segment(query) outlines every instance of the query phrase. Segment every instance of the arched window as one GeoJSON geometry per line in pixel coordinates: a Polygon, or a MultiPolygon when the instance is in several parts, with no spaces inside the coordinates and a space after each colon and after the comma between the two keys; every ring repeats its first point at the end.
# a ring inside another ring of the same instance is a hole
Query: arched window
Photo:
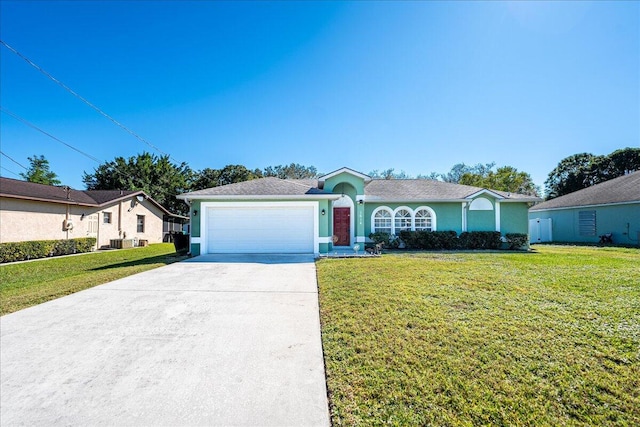
{"type": "Polygon", "coordinates": [[[406,209],[400,209],[396,211],[394,218],[394,232],[396,235],[400,233],[400,231],[407,230],[411,230],[412,226],[412,221],[411,212],[406,209]]]}
{"type": "Polygon", "coordinates": [[[379,232],[392,233],[392,215],[390,211],[384,208],[375,211],[373,218],[373,223],[372,232],[374,233],[379,232]]]}
{"type": "Polygon", "coordinates": [[[433,229],[431,212],[425,209],[420,210],[416,211],[415,218],[415,231],[432,231],[433,229]]]}

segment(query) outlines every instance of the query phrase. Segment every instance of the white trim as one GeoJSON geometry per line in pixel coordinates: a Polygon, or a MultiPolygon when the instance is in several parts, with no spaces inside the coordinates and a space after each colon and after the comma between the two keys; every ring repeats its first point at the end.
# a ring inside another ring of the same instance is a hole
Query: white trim
{"type": "Polygon", "coordinates": [[[396,231],[395,223],[396,215],[400,210],[405,210],[409,212],[410,220],[410,226],[409,231],[414,230],[415,230],[414,223],[414,213],[412,209],[407,206],[400,206],[393,210],[392,221],[392,234],[397,236],[399,234],[396,231]]]}
{"type": "Polygon", "coordinates": [[[201,244],[201,237],[190,237],[190,243],[193,244],[201,244]]]}
{"type": "Polygon", "coordinates": [[[363,236],[357,236],[356,239],[356,243],[364,243],[366,242],[366,238],[363,236]]]}
{"type": "Polygon", "coordinates": [[[371,181],[371,177],[367,175],[346,167],[344,167],[337,170],[323,176],[319,177],[319,181],[323,182],[330,178],[334,177],[342,173],[347,173],[351,175],[362,179],[366,182],[371,181]]]}
{"type": "Polygon", "coordinates": [[[352,245],[355,240],[355,205],[353,201],[348,195],[343,195],[332,203],[332,214],[331,233],[334,234],[333,225],[334,218],[335,218],[333,209],[337,207],[339,208],[342,207],[350,209],[350,245],[347,246],[352,245]],[[347,203],[342,203],[336,206],[336,202],[345,201],[346,199],[347,203]]]}
{"type": "Polygon", "coordinates": [[[497,199],[495,202],[495,223],[496,231],[500,232],[501,230],[501,222],[500,207],[500,203],[497,199]]]}
{"type": "Polygon", "coordinates": [[[498,199],[505,199],[505,197],[499,194],[487,189],[483,189],[481,190],[471,194],[466,197],[467,199],[471,199],[483,194],[489,194],[498,199]]]}
{"type": "Polygon", "coordinates": [[[303,200],[307,201],[328,200],[334,200],[340,197],[340,194],[319,194],[297,195],[196,195],[184,194],[176,196],[176,198],[184,200],[249,200],[253,201],[254,200],[290,200],[294,201],[303,200]]]}
{"type": "Polygon", "coordinates": [[[418,211],[422,210],[426,210],[430,213],[431,217],[431,230],[436,232],[437,228],[437,220],[435,211],[430,207],[428,206],[420,206],[413,211],[412,229],[416,231],[415,220],[415,216],[418,211]]]}
{"type": "Polygon", "coordinates": [[[463,202],[461,203],[462,215],[462,232],[466,232],[467,230],[467,210],[468,202],[463,202]]]}
{"type": "MultiPolygon", "coordinates": [[[[492,201],[485,197],[477,197],[470,202],[468,209],[470,211],[492,211],[495,209],[492,201]]],[[[497,200],[494,202],[497,203],[497,200]]]]}
{"type": "Polygon", "coordinates": [[[612,203],[608,203],[576,206],[560,207],[556,208],[536,209],[530,209],[529,212],[530,213],[549,211],[561,210],[570,209],[579,209],[599,207],[617,206],[621,205],[636,204],[640,204],[640,200],[635,201],[620,202],[612,203]]]}
{"type": "Polygon", "coordinates": [[[206,221],[208,208],[214,208],[218,207],[223,208],[241,207],[245,208],[250,207],[263,207],[267,206],[280,207],[313,207],[314,222],[313,226],[314,240],[313,246],[315,255],[319,254],[319,222],[318,218],[319,212],[319,203],[316,201],[297,202],[299,201],[281,201],[279,202],[201,202],[200,211],[200,226],[201,254],[208,254],[207,241],[207,232],[206,221]]]}
{"type": "Polygon", "coordinates": [[[370,217],[371,225],[371,232],[373,233],[377,232],[375,225],[375,217],[376,213],[382,210],[384,210],[390,213],[391,218],[391,222],[390,233],[391,235],[393,233],[394,225],[394,213],[392,209],[386,206],[378,206],[371,214],[371,219],[370,217]]]}
{"type": "Polygon", "coordinates": [[[318,237],[318,243],[322,244],[323,243],[331,243],[332,241],[332,236],[328,236],[324,237],[318,237]]]}

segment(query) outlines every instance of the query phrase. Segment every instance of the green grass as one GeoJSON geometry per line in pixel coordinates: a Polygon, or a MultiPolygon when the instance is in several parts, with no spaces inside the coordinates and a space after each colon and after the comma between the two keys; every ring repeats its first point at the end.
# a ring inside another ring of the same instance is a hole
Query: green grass
{"type": "Polygon", "coordinates": [[[0,315],[6,314],[104,283],[175,262],[187,258],[176,254],[173,244],[155,244],[147,247],[85,254],[76,256],[46,259],[29,262],[5,265],[0,265],[0,315]]]}
{"type": "Polygon", "coordinates": [[[320,260],[318,266],[323,344],[333,425],[426,425],[451,426],[502,425],[507,426],[640,425],[640,253],[639,249],[538,246],[534,253],[432,253],[389,255],[373,259],[320,260]]]}

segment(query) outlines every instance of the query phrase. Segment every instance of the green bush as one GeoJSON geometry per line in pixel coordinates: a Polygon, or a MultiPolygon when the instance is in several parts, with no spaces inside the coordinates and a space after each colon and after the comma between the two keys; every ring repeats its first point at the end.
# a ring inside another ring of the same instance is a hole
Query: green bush
{"type": "Polygon", "coordinates": [[[401,231],[399,236],[405,244],[407,249],[438,250],[448,250],[458,248],[458,237],[456,231],[401,231]]]}
{"type": "Polygon", "coordinates": [[[88,252],[92,250],[96,243],[96,238],[76,238],[78,239],[37,241],[15,242],[4,243],[0,244],[0,263],[4,263],[62,255],[88,252]]]}
{"type": "Polygon", "coordinates": [[[470,232],[464,232],[459,235],[459,247],[463,249],[500,249],[502,243],[501,238],[501,233],[497,231],[474,231],[470,232]]]}
{"type": "Polygon", "coordinates": [[[508,233],[505,235],[508,245],[509,250],[524,250],[528,249],[529,245],[529,238],[528,234],[520,233],[508,233]]]}

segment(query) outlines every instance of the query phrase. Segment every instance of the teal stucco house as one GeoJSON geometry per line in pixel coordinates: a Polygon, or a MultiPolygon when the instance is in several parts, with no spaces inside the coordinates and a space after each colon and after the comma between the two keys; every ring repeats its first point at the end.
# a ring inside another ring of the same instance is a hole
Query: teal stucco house
{"type": "Polygon", "coordinates": [[[458,233],[466,231],[499,231],[503,233],[528,233],[528,207],[541,199],[536,197],[425,179],[391,180],[375,179],[346,167],[312,180],[281,179],[269,177],[186,193],[177,197],[190,205],[191,231],[191,254],[196,255],[214,253],[306,253],[323,254],[338,248],[347,248],[368,242],[370,233],[385,232],[396,235],[403,230],[452,230],[458,233]]]}
{"type": "MultiPolygon", "coordinates": [[[[530,209],[529,214],[531,230],[530,234],[534,236],[538,234],[534,228],[543,222],[547,231],[545,240],[555,242],[590,243],[598,243],[603,235],[611,234],[613,243],[633,245],[639,244],[640,236],[640,170],[539,204],[530,209]]],[[[531,243],[537,243],[534,238],[531,243]]]]}

